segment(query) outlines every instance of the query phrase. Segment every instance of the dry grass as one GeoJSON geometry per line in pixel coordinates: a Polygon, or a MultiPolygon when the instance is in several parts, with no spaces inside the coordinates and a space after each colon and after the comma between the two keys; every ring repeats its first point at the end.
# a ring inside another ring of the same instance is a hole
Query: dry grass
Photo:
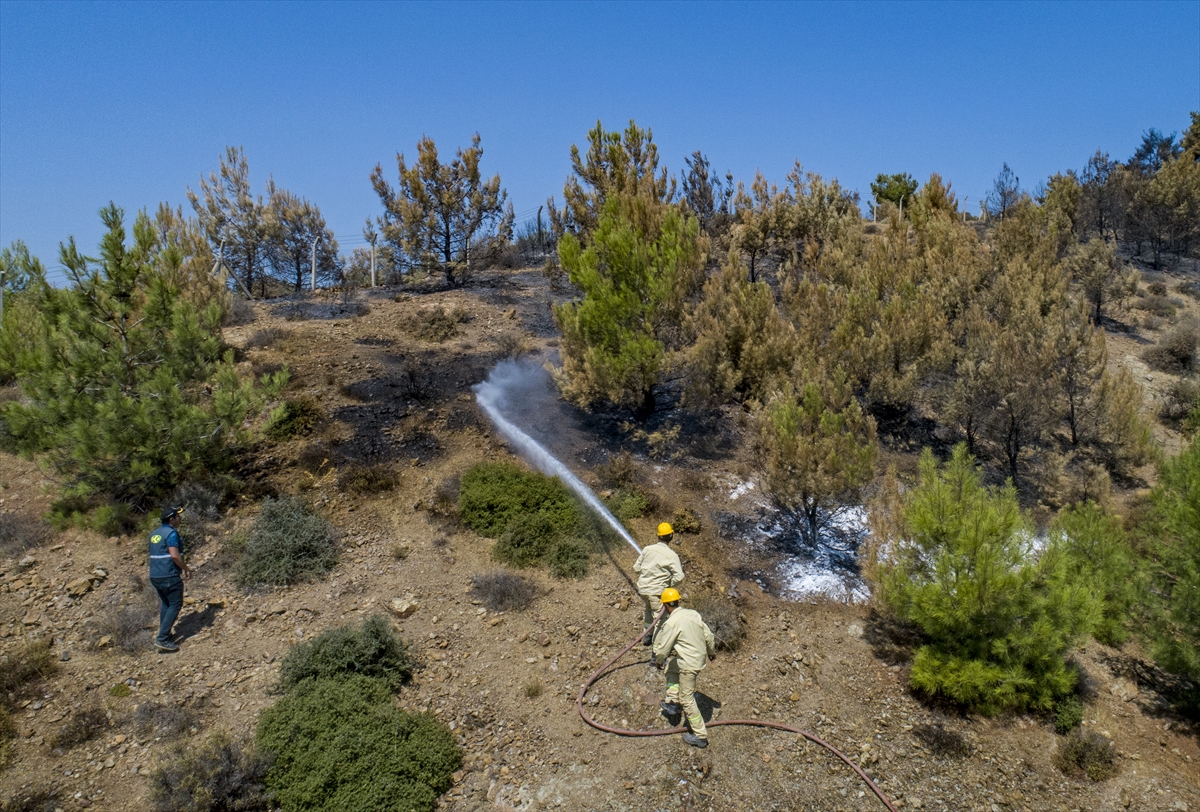
{"type": "Polygon", "coordinates": [[[717,650],[736,651],[741,647],[746,635],[745,627],[739,617],[737,609],[729,600],[711,593],[701,593],[688,600],[688,607],[697,610],[716,638],[717,650]]]}
{"type": "Polygon", "coordinates": [[[109,722],[106,711],[98,704],[92,704],[76,710],[49,735],[47,742],[52,749],[65,751],[94,739],[107,729],[109,722]]]}
{"type": "Polygon", "coordinates": [[[497,571],[476,575],[471,578],[472,587],[470,593],[473,599],[481,601],[486,608],[492,611],[519,611],[528,607],[537,597],[537,587],[522,576],[504,571],[497,571]]]}

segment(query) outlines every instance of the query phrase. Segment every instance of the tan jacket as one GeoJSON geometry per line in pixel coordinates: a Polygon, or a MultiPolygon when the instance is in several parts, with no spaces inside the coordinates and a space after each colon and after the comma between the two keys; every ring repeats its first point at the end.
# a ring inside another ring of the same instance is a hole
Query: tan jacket
{"type": "Polygon", "coordinates": [[[665,588],[677,586],[685,579],[679,557],[667,544],[657,542],[644,548],[634,564],[634,572],[638,574],[637,588],[640,594],[659,597],[665,588]]]}
{"type": "Polygon", "coordinates": [[[658,662],[664,662],[665,658],[673,653],[677,659],[679,671],[700,671],[706,666],[709,658],[715,655],[715,642],[714,635],[695,609],[677,608],[665,619],[654,640],[653,655],[658,662]]]}

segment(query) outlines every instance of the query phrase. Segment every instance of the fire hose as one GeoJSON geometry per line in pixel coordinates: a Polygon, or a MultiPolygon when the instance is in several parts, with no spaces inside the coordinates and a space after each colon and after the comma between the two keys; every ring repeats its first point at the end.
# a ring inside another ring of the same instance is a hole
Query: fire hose
{"type": "MultiPolygon", "coordinates": [[[[682,726],[665,729],[655,729],[633,730],[605,725],[591,718],[584,709],[584,699],[590,687],[622,657],[633,649],[643,638],[643,633],[639,633],[627,646],[592,673],[580,688],[577,699],[577,710],[586,724],[600,731],[628,737],[649,737],[671,735],[687,730],[682,726]]],[[[728,720],[715,720],[707,723],[706,727],[733,725],[769,728],[798,734],[831,752],[857,773],[870,789],[882,802],[890,812],[897,812],[896,808],[866,773],[848,757],[836,748],[810,732],[775,721],[755,719],[732,719],[728,720]]]]}

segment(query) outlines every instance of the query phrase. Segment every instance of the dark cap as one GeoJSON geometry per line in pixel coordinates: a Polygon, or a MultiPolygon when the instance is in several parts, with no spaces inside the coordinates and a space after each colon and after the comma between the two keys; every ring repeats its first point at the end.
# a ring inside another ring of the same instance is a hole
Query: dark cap
{"type": "Polygon", "coordinates": [[[183,514],[183,507],[165,506],[161,512],[161,521],[165,523],[175,516],[183,514]]]}

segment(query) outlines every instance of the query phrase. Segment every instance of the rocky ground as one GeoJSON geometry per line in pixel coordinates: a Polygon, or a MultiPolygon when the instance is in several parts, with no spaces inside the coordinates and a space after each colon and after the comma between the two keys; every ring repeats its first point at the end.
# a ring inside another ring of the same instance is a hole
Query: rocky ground
{"type": "MultiPolygon", "coordinates": [[[[60,670],[14,714],[18,732],[9,765],[0,772],[0,799],[48,792],[52,808],[147,809],[147,773],[179,747],[221,728],[236,737],[251,737],[258,711],[270,704],[279,661],[289,647],[326,629],[384,612],[413,646],[423,667],[397,700],[406,708],[431,711],[454,729],[467,756],[440,808],[447,810],[871,810],[883,808],[854,774],[825,752],[795,736],[752,728],[715,727],[708,750],[689,749],[675,737],[628,739],[593,731],[576,714],[575,697],[583,678],[640,631],[640,612],[628,582],[634,551],[613,548],[582,581],[558,581],[534,572],[541,596],[523,612],[493,613],[471,599],[471,576],[494,569],[487,541],[458,526],[441,511],[447,482],[480,460],[512,457],[475,406],[470,390],[500,358],[527,353],[548,358],[556,342],[547,304],[554,298],[535,271],[497,274],[466,290],[415,295],[371,290],[358,305],[327,302],[306,311],[279,303],[257,303],[254,323],[226,331],[234,347],[260,343],[259,330],[279,329],[266,346],[242,350],[243,364],[258,371],[286,362],[295,376],[288,396],[311,395],[328,417],[312,437],[262,448],[244,472],[248,487],[228,513],[192,530],[194,574],[179,627],[183,651],[167,657],[153,653],[145,627],[156,613],[145,588],[145,543],[141,537],[103,538],[91,532],[52,532],[0,564],[0,653],[14,655],[30,638],[49,639],[60,670]],[[263,493],[305,492],[341,530],[342,561],[326,580],[285,590],[244,594],[233,586],[224,544],[254,513],[263,493]],[[337,472],[356,460],[387,464],[400,475],[397,489],[379,496],[356,496],[339,490],[337,472]],[[462,313],[457,335],[438,342],[414,337],[412,314],[436,305],[462,313]],[[55,748],[69,726],[91,719],[92,739],[55,748]]],[[[1117,775],[1101,783],[1063,775],[1050,762],[1058,739],[1047,719],[1029,716],[988,719],[922,703],[906,688],[910,640],[866,606],[781,599],[756,582],[755,573],[772,569],[774,553],[721,536],[716,516],[747,511],[746,501],[723,483],[753,478],[738,442],[659,461],[634,458],[666,512],[689,507],[702,516],[701,533],[681,537],[688,589],[725,593],[743,614],[749,633],[740,652],[720,656],[701,676],[700,689],[717,718],[773,718],[810,730],[857,759],[903,810],[1200,810],[1200,727],[1173,714],[1159,691],[1163,684],[1132,644],[1121,651],[1090,644],[1076,655],[1090,688],[1084,725],[1112,739],[1119,754],[1117,775]]],[[[656,713],[662,682],[639,647],[592,689],[589,712],[605,723],[637,728],[665,726],[656,713]]],[[[33,528],[48,506],[49,481],[29,462],[0,455],[0,512],[33,528]]],[[[595,486],[594,465],[621,443],[610,436],[565,450],[569,464],[595,486]]],[[[639,540],[651,537],[657,514],[630,523],[639,540]]]]}

